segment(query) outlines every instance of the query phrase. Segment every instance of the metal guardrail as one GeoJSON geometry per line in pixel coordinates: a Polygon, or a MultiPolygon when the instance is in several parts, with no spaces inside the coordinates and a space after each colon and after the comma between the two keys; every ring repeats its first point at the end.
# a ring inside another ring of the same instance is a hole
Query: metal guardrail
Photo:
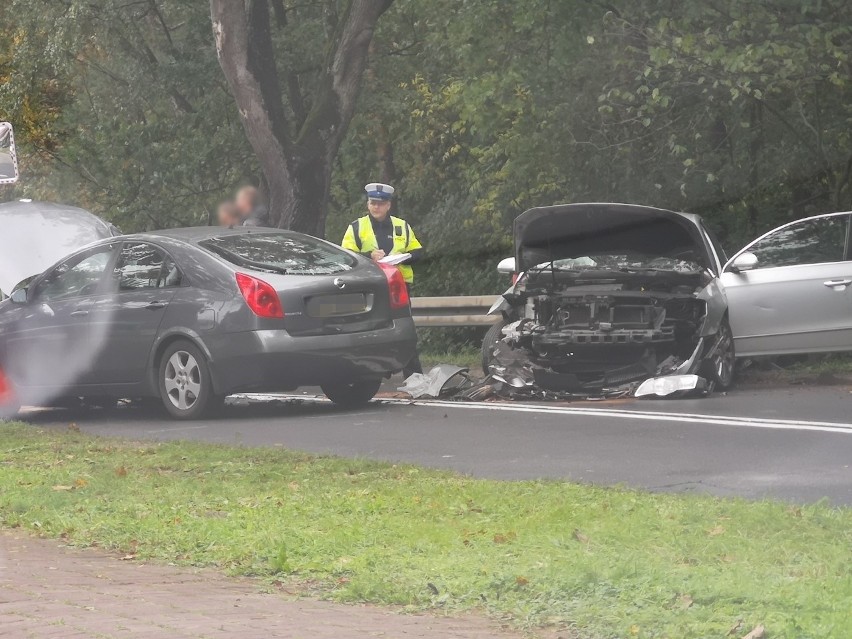
{"type": "Polygon", "coordinates": [[[412,315],[418,327],[449,327],[490,326],[497,321],[498,317],[485,315],[499,296],[485,296],[422,297],[412,298],[412,315]]]}

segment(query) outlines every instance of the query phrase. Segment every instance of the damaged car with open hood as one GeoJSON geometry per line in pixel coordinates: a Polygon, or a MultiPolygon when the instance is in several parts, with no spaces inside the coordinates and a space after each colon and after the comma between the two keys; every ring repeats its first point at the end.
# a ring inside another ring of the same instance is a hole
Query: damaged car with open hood
{"type": "Polygon", "coordinates": [[[735,362],[734,343],[728,319],[726,296],[719,277],[726,259],[722,250],[699,216],[637,205],[604,203],[536,207],[520,215],[514,222],[514,257],[501,263],[500,270],[516,274],[515,282],[490,311],[503,316],[489,331],[483,345],[483,365],[504,395],[560,399],[632,396],[675,396],[728,388],[732,384],[735,362]]]}

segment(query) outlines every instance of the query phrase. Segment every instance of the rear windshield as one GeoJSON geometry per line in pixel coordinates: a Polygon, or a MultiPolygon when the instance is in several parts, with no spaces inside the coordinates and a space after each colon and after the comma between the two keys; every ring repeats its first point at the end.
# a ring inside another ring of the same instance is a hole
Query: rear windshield
{"type": "Polygon", "coordinates": [[[326,243],[309,236],[283,233],[252,233],[246,234],[221,236],[199,242],[200,246],[218,255],[236,266],[274,273],[300,275],[316,275],[341,273],[352,270],[357,262],[351,255],[326,243]]]}

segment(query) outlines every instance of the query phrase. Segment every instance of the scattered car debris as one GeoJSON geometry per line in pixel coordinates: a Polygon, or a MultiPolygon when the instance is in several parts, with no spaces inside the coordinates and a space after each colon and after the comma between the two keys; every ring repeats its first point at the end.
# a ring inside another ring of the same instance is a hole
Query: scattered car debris
{"type": "Polygon", "coordinates": [[[409,376],[398,390],[408,394],[413,398],[429,397],[434,398],[444,398],[461,394],[470,389],[475,385],[469,374],[469,369],[446,364],[434,366],[427,374],[415,373],[409,376]]]}

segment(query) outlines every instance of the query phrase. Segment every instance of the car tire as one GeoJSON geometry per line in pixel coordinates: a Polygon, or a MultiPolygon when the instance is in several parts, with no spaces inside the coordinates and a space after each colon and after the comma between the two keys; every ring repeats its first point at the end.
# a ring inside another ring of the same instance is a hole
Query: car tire
{"type": "Polygon", "coordinates": [[[371,380],[361,380],[349,383],[338,382],[321,385],[321,389],[328,399],[337,405],[347,408],[352,408],[365,405],[375,397],[381,385],[381,379],[371,380]]]}
{"type": "Polygon", "coordinates": [[[158,369],[158,386],[161,402],[167,413],[175,419],[197,419],[204,416],[219,403],[214,391],[207,361],[202,351],[194,343],[181,339],[169,345],[160,358],[158,369]]]}
{"type": "Polygon", "coordinates": [[[502,330],[507,324],[506,320],[501,318],[489,328],[483,340],[481,351],[481,362],[483,373],[489,375],[489,367],[493,359],[493,352],[495,344],[499,342],[503,337],[502,330]]]}
{"type": "Polygon", "coordinates": [[[707,379],[714,383],[715,389],[724,391],[729,389],[733,386],[736,369],[736,359],[733,335],[727,317],[725,317],[720,325],[719,332],[720,341],[713,356],[705,362],[706,374],[707,379]]]}

